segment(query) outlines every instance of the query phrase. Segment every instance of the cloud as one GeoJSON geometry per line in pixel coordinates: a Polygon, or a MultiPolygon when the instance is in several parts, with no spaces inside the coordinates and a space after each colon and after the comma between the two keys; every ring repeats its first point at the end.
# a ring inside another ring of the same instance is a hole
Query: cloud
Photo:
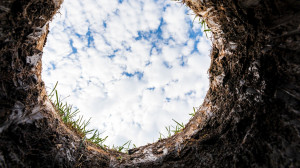
{"type": "Polygon", "coordinates": [[[160,132],[165,132],[165,126],[173,124],[172,118],[180,122],[187,123],[193,107],[201,105],[208,88],[208,77],[207,72],[210,62],[209,53],[211,43],[201,32],[199,24],[192,24],[194,18],[189,15],[186,7],[175,2],[160,0],[104,0],[100,1],[94,0],[81,1],[77,0],[65,0],[60,12],[50,24],[50,32],[43,56],[43,71],[42,76],[49,91],[58,80],[58,92],[64,97],[69,96],[67,101],[80,109],[86,119],[92,117],[90,128],[95,128],[109,136],[107,144],[121,145],[130,139],[137,145],[144,145],[158,139],[160,132]]]}

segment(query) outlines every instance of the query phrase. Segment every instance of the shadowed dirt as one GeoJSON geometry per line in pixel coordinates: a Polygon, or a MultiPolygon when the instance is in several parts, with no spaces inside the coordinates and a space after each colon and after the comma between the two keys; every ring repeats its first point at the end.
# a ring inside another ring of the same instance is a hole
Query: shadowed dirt
{"type": "Polygon", "coordinates": [[[209,70],[210,80],[210,88],[201,107],[182,132],[152,144],[129,150],[128,154],[102,149],[85,141],[73,130],[65,126],[47,96],[44,84],[41,78],[41,63],[42,51],[48,32],[48,24],[61,5],[61,0],[1,0],[0,5],[0,125],[0,167],[177,167],[300,167],[300,54],[300,2],[296,0],[243,0],[238,1],[224,0],[183,0],[184,4],[188,6],[198,15],[205,19],[213,34],[213,48],[211,52],[211,65],[209,70]]]}

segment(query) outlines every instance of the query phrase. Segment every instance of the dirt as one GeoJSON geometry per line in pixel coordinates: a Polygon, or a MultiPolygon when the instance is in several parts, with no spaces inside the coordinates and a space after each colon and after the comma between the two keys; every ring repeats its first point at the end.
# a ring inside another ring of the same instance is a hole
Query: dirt
{"type": "Polygon", "coordinates": [[[128,154],[102,149],[88,143],[82,144],[82,138],[63,124],[60,118],[47,97],[44,84],[41,78],[41,63],[42,51],[48,32],[48,24],[63,2],[59,0],[1,0],[0,5],[0,56],[0,167],[300,167],[300,56],[300,34],[300,2],[295,0],[263,0],[228,1],[222,0],[184,0],[183,2],[206,21],[214,36],[211,54],[210,79],[210,88],[201,107],[182,132],[176,135],[145,146],[130,150],[128,154]]]}

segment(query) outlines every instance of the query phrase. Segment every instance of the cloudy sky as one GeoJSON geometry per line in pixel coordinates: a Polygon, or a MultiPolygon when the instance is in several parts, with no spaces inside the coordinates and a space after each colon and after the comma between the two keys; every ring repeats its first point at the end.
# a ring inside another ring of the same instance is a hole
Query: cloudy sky
{"type": "Polygon", "coordinates": [[[210,62],[209,54],[212,43],[202,34],[200,25],[195,21],[193,25],[194,15],[182,4],[169,0],[65,0],[60,12],[50,24],[50,32],[44,52],[42,77],[46,84],[48,92],[58,80],[58,92],[64,97],[70,96],[65,100],[79,109],[86,119],[91,118],[90,128],[97,128],[104,136],[109,135],[106,145],[121,145],[130,140],[138,146],[156,141],[159,136],[159,131],[166,134],[165,126],[174,125],[173,119],[186,124],[190,118],[189,113],[193,112],[193,108],[201,105],[209,85],[207,72],[210,62]]]}

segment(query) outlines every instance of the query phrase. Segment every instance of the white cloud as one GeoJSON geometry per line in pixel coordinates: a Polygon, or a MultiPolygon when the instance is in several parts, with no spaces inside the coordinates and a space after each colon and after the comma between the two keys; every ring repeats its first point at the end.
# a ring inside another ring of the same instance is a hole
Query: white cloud
{"type": "Polygon", "coordinates": [[[186,25],[186,21],[188,18],[185,11],[187,10],[182,6],[178,5],[175,6],[167,7],[163,15],[164,20],[166,24],[164,25],[163,30],[163,34],[164,38],[168,39],[169,38],[173,38],[177,44],[185,42],[188,38],[187,37],[188,33],[187,35],[189,28],[187,23],[186,25]]]}
{"type": "Polygon", "coordinates": [[[172,118],[181,122],[187,122],[193,106],[200,106],[208,88],[208,78],[207,71],[210,61],[209,55],[210,43],[205,37],[195,36],[195,33],[200,33],[200,27],[198,23],[191,27],[192,17],[188,15],[185,7],[174,2],[161,0],[124,0],[121,4],[116,0],[88,0],[84,1],[74,0],[65,0],[60,12],[50,25],[50,32],[44,52],[43,63],[43,79],[48,87],[52,88],[58,80],[58,91],[64,97],[69,96],[67,101],[78,107],[86,119],[92,117],[90,128],[98,128],[100,132],[105,131],[104,135],[108,135],[107,144],[120,145],[131,139],[137,146],[152,142],[159,137],[159,132],[165,132],[165,126],[173,124],[172,118]],[[189,33],[194,31],[194,36],[189,33]]]}

